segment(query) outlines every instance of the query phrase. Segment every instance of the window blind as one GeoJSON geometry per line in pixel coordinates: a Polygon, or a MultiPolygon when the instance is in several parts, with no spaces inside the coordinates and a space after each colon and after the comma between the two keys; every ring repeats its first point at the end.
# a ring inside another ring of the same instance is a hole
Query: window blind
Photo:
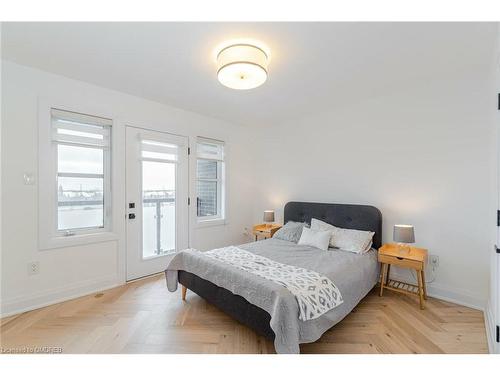
{"type": "Polygon", "coordinates": [[[178,157],[179,149],[178,145],[161,142],[145,139],[141,139],[141,155],[142,159],[153,159],[160,160],[178,162],[178,157]]]}
{"type": "Polygon", "coordinates": [[[108,119],[55,109],[51,109],[52,127],[52,138],[54,142],[66,144],[84,145],[92,147],[105,148],[110,148],[110,133],[112,121],[108,119]]]}
{"type": "Polygon", "coordinates": [[[197,157],[199,158],[212,160],[223,161],[224,159],[224,143],[220,141],[213,140],[202,138],[197,138],[197,157]]]}

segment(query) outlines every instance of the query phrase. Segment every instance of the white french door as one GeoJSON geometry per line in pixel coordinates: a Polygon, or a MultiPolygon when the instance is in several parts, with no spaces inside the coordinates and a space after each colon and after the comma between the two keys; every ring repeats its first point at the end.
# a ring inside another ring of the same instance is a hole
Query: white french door
{"type": "Polygon", "coordinates": [[[127,206],[127,266],[126,273],[127,281],[163,271],[173,253],[188,246],[188,141],[187,137],[126,126],[126,184],[127,206]]]}

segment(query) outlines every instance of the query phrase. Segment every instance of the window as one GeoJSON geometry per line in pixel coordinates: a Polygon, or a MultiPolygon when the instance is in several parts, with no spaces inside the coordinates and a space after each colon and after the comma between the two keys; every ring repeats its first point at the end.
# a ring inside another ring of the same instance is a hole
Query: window
{"type": "Polygon", "coordinates": [[[57,236],[66,236],[101,231],[108,227],[110,211],[110,148],[111,120],[55,109],[51,109],[51,134],[56,176],[56,184],[53,188],[56,195],[56,212],[53,225],[57,236]]]}
{"type": "Polygon", "coordinates": [[[202,138],[198,138],[197,143],[197,160],[196,169],[197,177],[196,181],[197,189],[197,213],[198,221],[207,221],[211,220],[224,219],[225,205],[224,191],[225,187],[224,143],[223,142],[202,138]]]}

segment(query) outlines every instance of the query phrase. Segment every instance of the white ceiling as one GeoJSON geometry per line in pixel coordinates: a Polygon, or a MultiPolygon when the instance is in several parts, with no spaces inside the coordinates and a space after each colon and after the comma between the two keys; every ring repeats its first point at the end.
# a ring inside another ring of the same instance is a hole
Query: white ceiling
{"type": "Polygon", "coordinates": [[[265,125],[324,110],[350,101],[372,96],[426,79],[444,75],[480,73],[486,71],[492,60],[492,53],[496,35],[496,24],[487,23],[139,23],[2,23],[2,50],[3,58],[69,77],[233,122],[252,126],[265,125]],[[230,90],[217,82],[213,48],[225,39],[248,37],[261,40],[270,47],[272,56],[268,81],[260,87],[249,91],[230,90]]]}

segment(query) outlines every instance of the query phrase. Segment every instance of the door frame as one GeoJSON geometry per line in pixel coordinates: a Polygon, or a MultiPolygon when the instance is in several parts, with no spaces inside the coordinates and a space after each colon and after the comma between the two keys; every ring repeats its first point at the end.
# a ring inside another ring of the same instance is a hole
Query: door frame
{"type": "Polygon", "coordinates": [[[500,353],[500,344],[497,340],[497,331],[500,324],[500,254],[497,252],[500,247],[500,175],[500,123],[498,123],[500,106],[500,92],[498,95],[498,108],[495,112],[496,125],[495,129],[496,133],[496,150],[495,154],[496,182],[496,191],[495,200],[496,212],[495,245],[495,250],[492,257],[490,259],[490,294],[488,298],[490,302],[487,307],[485,323],[486,323],[486,329],[491,336],[491,345],[490,350],[494,353],[500,353]],[[488,325],[488,320],[490,324],[488,325]]]}
{"type": "MultiPolygon", "coordinates": [[[[126,223],[125,228],[125,282],[127,282],[146,277],[162,272],[163,270],[156,271],[150,274],[136,275],[130,275],[130,264],[131,248],[130,237],[129,214],[130,210],[128,206],[130,198],[129,189],[129,172],[130,174],[129,164],[134,156],[129,154],[129,131],[134,130],[138,132],[156,133],[158,135],[175,138],[182,141],[180,145],[181,151],[185,162],[185,170],[183,174],[184,183],[183,194],[186,196],[178,199],[186,199],[185,211],[182,215],[182,220],[178,220],[178,211],[176,206],[176,250],[189,247],[190,243],[190,219],[191,221],[190,205],[187,203],[190,196],[190,159],[189,155],[190,145],[190,137],[186,135],[176,134],[166,131],[134,125],[125,124],[125,165],[124,169],[125,173],[125,200],[124,204],[125,210],[125,219],[126,223]],[[184,237],[179,245],[178,226],[185,226],[184,237]]],[[[162,259],[168,259],[169,255],[161,255],[142,260],[147,262],[162,259]]],[[[138,206],[136,202],[135,214],[142,207],[142,203],[138,206]]],[[[139,240],[142,244],[142,230],[139,230],[139,240]]],[[[142,211],[139,217],[142,218],[142,211]]]]}

